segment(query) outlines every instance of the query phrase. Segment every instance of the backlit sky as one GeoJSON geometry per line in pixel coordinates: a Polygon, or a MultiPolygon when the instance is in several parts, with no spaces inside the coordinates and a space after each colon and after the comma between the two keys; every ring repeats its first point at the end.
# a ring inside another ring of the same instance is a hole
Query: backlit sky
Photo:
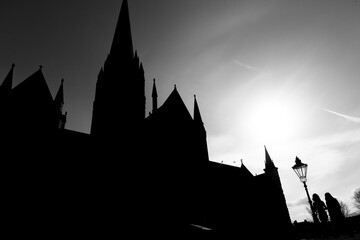
{"type": "MultiPolygon", "coordinates": [[[[355,0],[190,0],[129,0],[133,42],[144,65],[146,81],[147,112],[151,110],[151,91],[152,79],[156,77],[159,106],[163,103],[175,85],[191,113],[193,109],[193,95],[196,94],[207,132],[210,160],[240,166],[240,158],[253,174],[263,173],[265,156],[264,144],[278,169],[292,221],[310,219],[304,205],[307,201],[304,187],[291,168],[296,156],[309,165],[307,183],[311,194],[317,192],[324,201],[324,192],[329,192],[335,197],[344,202],[354,211],[351,197],[360,184],[360,2],[355,0]]],[[[67,129],[89,133],[97,75],[109,51],[122,1],[118,0],[51,0],[1,0],[0,5],[0,82],[5,77],[12,63],[16,64],[14,75],[15,86],[43,65],[43,72],[54,97],[62,77],[64,79],[65,101],[64,110],[68,112],[67,129]]]]}

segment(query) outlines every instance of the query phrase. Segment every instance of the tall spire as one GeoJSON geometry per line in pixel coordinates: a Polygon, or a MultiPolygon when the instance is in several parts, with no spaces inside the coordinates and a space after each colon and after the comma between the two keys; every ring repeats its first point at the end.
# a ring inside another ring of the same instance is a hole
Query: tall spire
{"type": "MultiPolygon", "coordinates": [[[[131,33],[129,9],[127,0],[123,0],[119,14],[117,23],[111,47],[110,52],[105,61],[103,69],[100,71],[96,85],[95,98],[93,108],[93,114],[91,126],[91,134],[104,136],[112,134],[124,134],[124,126],[133,126],[134,128],[129,127],[126,131],[126,135],[131,136],[135,136],[134,132],[129,129],[134,129],[145,117],[146,102],[145,93],[145,80],[143,64],[140,62],[138,54],[134,52],[131,33]],[[122,90],[122,94],[117,93],[122,90]],[[118,110],[121,105],[121,111],[118,110]]],[[[140,134],[140,130],[135,131],[140,134]]]]}
{"type": "Polygon", "coordinates": [[[152,97],[152,106],[153,108],[152,113],[154,113],[157,109],[158,108],[157,105],[157,98],[158,96],[156,88],[155,79],[154,77],[153,82],[152,97]]]}
{"type": "Polygon", "coordinates": [[[264,146],[265,150],[265,169],[269,169],[276,168],[266,148],[266,146],[264,146]]]}
{"type": "Polygon", "coordinates": [[[195,122],[199,122],[199,123],[203,124],[203,123],[200,112],[197,102],[196,97],[196,95],[194,95],[194,114],[193,118],[195,122]]]}
{"type": "Polygon", "coordinates": [[[120,12],[118,19],[112,44],[110,52],[110,56],[123,57],[132,59],[134,55],[132,41],[130,22],[130,18],[129,13],[128,4],[127,0],[123,0],[120,12]]]}
{"type": "Polygon", "coordinates": [[[15,66],[15,64],[12,64],[11,68],[8,73],[0,87],[2,93],[3,92],[7,92],[11,90],[12,89],[13,77],[13,70],[15,66]]]}

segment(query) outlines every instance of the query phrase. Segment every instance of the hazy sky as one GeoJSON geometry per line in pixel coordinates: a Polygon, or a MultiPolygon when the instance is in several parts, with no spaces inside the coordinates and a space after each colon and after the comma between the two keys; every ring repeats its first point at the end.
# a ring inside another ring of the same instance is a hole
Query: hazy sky
{"type": "MultiPolygon", "coordinates": [[[[159,106],[165,101],[175,84],[190,112],[193,112],[193,95],[196,94],[207,132],[210,160],[240,166],[240,158],[253,174],[263,173],[265,156],[264,149],[265,144],[278,169],[292,220],[301,221],[310,217],[304,207],[307,200],[303,186],[291,168],[297,156],[308,165],[308,185],[310,194],[317,192],[323,200],[326,191],[353,208],[351,197],[360,184],[360,2],[355,0],[180,0],[129,0],[132,33],[134,45],[144,66],[146,81],[147,112],[151,110],[151,91],[152,79],[156,77],[159,106]]],[[[0,80],[5,77],[12,63],[16,64],[14,75],[15,86],[43,65],[43,72],[54,97],[62,77],[64,79],[65,101],[64,110],[68,112],[67,128],[89,133],[97,75],[109,52],[122,0],[51,0],[1,0],[0,5],[0,80]]]]}

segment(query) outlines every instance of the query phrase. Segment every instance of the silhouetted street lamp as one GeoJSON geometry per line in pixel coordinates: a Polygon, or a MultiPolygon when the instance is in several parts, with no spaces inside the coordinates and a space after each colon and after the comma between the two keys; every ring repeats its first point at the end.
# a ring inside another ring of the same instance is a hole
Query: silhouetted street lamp
{"type": "Polygon", "coordinates": [[[316,215],[315,215],[311,199],[309,194],[308,191],[306,183],[307,179],[306,177],[307,175],[307,169],[308,165],[304,163],[302,163],[300,159],[297,156],[295,160],[295,164],[292,168],[299,178],[300,180],[304,185],[310,206],[314,223],[319,223],[319,221],[316,215]]]}

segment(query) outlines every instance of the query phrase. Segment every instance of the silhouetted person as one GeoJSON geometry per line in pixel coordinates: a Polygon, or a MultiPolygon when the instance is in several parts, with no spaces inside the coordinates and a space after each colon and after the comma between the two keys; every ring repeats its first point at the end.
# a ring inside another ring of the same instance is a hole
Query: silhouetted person
{"type": "Polygon", "coordinates": [[[325,204],[320,198],[318,194],[314,193],[312,197],[313,203],[313,207],[316,214],[317,214],[321,224],[321,231],[323,235],[326,234],[327,234],[327,226],[328,218],[327,211],[326,213],[327,208],[325,204]]]}
{"type": "Polygon", "coordinates": [[[332,222],[335,222],[340,221],[345,218],[341,210],[341,207],[337,199],[333,197],[329,192],[325,193],[325,200],[329,215],[332,222]]]}
{"type": "Polygon", "coordinates": [[[319,195],[315,193],[312,198],[313,202],[313,205],[315,213],[317,214],[321,223],[325,223],[328,222],[328,216],[326,212],[327,208],[324,202],[320,199],[319,195]]]}
{"type": "Polygon", "coordinates": [[[335,234],[336,235],[338,235],[343,229],[343,225],[345,218],[341,210],[341,207],[337,199],[333,197],[329,192],[325,193],[325,200],[329,215],[330,218],[334,228],[335,234]]]}

